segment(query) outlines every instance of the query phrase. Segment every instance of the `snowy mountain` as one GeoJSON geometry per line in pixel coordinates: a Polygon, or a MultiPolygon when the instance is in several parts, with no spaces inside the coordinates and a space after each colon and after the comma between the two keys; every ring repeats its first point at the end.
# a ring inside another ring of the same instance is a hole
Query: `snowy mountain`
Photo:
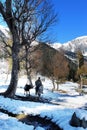
{"type": "MultiPolygon", "coordinates": [[[[51,44],[51,48],[52,47],[58,50],[62,49],[66,51],[76,52],[77,50],[81,50],[83,54],[84,52],[84,55],[87,55],[87,36],[80,36],[82,37],[77,37],[77,38],[67,42],[68,43],[62,43],[64,44],[59,43],[55,43],[51,44]]],[[[5,27],[0,25],[0,36],[2,36],[8,38],[9,36],[9,29],[5,27]]],[[[37,44],[39,43],[34,41],[33,45],[39,45],[37,44]]]]}
{"type": "Polygon", "coordinates": [[[68,42],[63,44],[57,43],[52,44],[52,47],[56,49],[62,49],[68,51],[74,52],[78,50],[81,50],[85,55],[87,52],[87,36],[81,36],[83,37],[79,37],[73,40],[69,41],[68,42]]]}

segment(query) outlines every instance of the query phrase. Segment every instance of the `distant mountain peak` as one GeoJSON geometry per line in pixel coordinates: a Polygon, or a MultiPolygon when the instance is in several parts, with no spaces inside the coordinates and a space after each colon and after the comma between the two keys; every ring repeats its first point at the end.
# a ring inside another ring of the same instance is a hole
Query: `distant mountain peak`
{"type": "Polygon", "coordinates": [[[62,49],[66,51],[69,51],[74,52],[78,50],[81,50],[84,54],[87,53],[87,36],[80,36],[82,37],[78,37],[72,40],[67,42],[67,43],[62,44],[58,43],[52,45],[52,47],[59,50],[62,49]]]}
{"type": "Polygon", "coordinates": [[[81,36],[79,37],[75,38],[77,39],[83,39],[87,38],[87,36],[81,36]]]}

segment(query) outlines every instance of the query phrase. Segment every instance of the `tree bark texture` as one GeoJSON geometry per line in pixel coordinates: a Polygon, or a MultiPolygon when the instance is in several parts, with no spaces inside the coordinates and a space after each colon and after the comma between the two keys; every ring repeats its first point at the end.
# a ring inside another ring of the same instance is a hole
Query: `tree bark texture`
{"type": "Polygon", "coordinates": [[[19,66],[19,56],[18,58],[19,50],[19,46],[18,48],[19,41],[15,33],[14,34],[14,38],[12,38],[16,40],[13,40],[14,44],[13,42],[12,53],[12,66],[11,77],[10,84],[8,88],[5,93],[5,96],[11,97],[15,97],[14,96],[16,92],[18,80],[19,66]]]}

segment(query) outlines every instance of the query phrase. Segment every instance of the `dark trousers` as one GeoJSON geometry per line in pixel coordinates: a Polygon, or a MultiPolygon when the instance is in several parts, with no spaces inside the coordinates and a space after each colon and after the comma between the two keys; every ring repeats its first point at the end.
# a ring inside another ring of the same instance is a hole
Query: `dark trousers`
{"type": "Polygon", "coordinates": [[[37,95],[39,88],[39,86],[36,86],[36,95],[37,95]]]}

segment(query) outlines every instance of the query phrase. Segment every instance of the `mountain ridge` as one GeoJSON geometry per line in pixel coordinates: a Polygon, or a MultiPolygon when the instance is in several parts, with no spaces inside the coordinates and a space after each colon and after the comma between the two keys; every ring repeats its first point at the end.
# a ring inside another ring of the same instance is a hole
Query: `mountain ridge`
{"type": "MultiPolygon", "coordinates": [[[[87,55],[87,36],[82,36],[78,37],[72,40],[62,44],[63,43],[56,43],[50,44],[50,46],[57,50],[63,49],[61,50],[67,51],[76,52],[78,50],[83,51],[81,52],[85,55],[87,55]]],[[[1,25],[0,26],[0,35],[6,36],[8,39],[9,35],[9,29],[8,28],[1,25]]],[[[34,43],[37,45],[37,42],[34,42],[32,45],[34,45],[34,43]]]]}
{"type": "Polygon", "coordinates": [[[66,51],[68,51],[75,52],[79,50],[83,52],[81,53],[85,53],[83,54],[87,53],[87,36],[80,36],[82,37],[78,37],[74,39],[63,44],[59,43],[55,43],[51,45],[52,47],[58,50],[62,49],[66,51]]]}

